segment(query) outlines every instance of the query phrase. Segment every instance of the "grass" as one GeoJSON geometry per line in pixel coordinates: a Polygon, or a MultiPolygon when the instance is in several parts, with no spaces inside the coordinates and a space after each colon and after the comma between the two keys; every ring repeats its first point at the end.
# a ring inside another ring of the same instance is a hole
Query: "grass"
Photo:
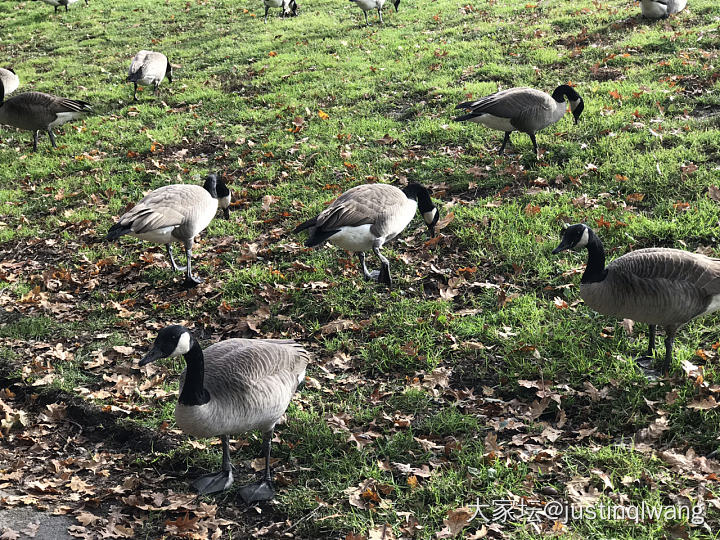
{"type": "MultiPolygon", "coordinates": [[[[630,337],[617,320],[598,315],[577,300],[582,254],[551,255],[562,222],[587,222],[599,232],[610,258],[649,245],[701,250],[718,257],[720,207],[708,190],[718,183],[720,141],[717,25],[720,9],[712,0],[694,0],[686,12],[665,21],[640,21],[636,2],[486,2],[463,5],[446,0],[401,4],[399,13],[385,9],[386,26],[363,27],[361,10],[347,2],[301,3],[299,18],[262,20],[262,4],[202,1],[118,2],[73,5],[66,14],[36,2],[3,3],[0,54],[19,73],[22,91],[39,90],[90,101],[98,114],[57,129],[59,149],[51,149],[46,136],[33,154],[29,132],[0,130],[0,308],[0,354],[10,360],[10,373],[32,383],[49,370],[57,375],[52,386],[105,406],[125,408],[129,424],[172,433],[172,396],[154,396],[137,389],[145,379],[131,366],[165,323],[186,323],[207,343],[238,335],[294,337],[313,349],[312,382],[299,393],[274,446],[279,494],[260,517],[236,519],[236,489],[212,499],[231,520],[227,533],[240,538],[286,520],[302,539],[368,535],[387,522],[398,537],[435,538],[451,510],[506,499],[577,501],[580,493],[597,502],[672,505],[705,502],[707,527],[671,520],[575,520],[562,525],[546,520],[534,527],[520,519],[495,525],[507,537],[664,538],[671,534],[718,538],[717,479],[694,461],[677,465],[668,454],[707,456],[718,449],[718,411],[688,407],[718,390],[717,315],[692,322],[677,336],[672,380],[648,381],[631,360],[646,348],[646,328],[638,324],[630,337]],[[288,232],[350,186],[375,181],[398,183],[417,181],[429,186],[444,215],[454,215],[436,244],[425,244],[424,228],[418,219],[386,251],[396,285],[389,291],[364,283],[355,259],[335,249],[307,250],[288,232]],[[186,294],[166,266],[163,250],[126,238],[112,245],[100,241],[116,216],[149,190],[172,182],[199,183],[207,172],[223,171],[235,195],[231,221],[214,220],[195,249],[194,268],[207,284],[186,294]],[[504,88],[524,85],[549,90],[570,80],[585,100],[585,110],[578,126],[567,118],[537,135],[543,158],[536,162],[528,136],[515,133],[504,157],[495,155],[503,135],[480,126],[452,123],[455,104],[504,88]],[[162,50],[176,67],[174,83],[163,82],[159,99],[146,89],[135,104],[124,78],[130,58],[140,49],[162,50]],[[341,318],[356,324],[337,333],[323,329],[341,318]],[[685,372],[686,362],[702,366],[702,380],[685,372]],[[357,505],[351,491],[373,481],[357,505]],[[100,351],[107,360],[101,367],[87,368],[100,351]],[[73,357],[48,356],[58,344],[73,357]],[[434,384],[430,373],[448,375],[446,383],[434,384]],[[561,431],[555,441],[543,434],[548,427],[561,431]],[[117,374],[132,381],[126,394],[117,374]],[[647,434],[660,419],[664,429],[647,434]],[[131,346],[128,356],[112,349],[131,346]],[[104,388],[112,396],[93,399],[104,388]]],[[[186,480],[220,463],[218,446],[200,451],[178,436],[174,450],[134,455],[134,468],[154,467],[157,489],[186,491],[186,480]]],[[[260,455],[260,437],[238,434],[236,466],[260,455]]],[[[157,513],[124,507],[147,522],[138,534],[155,537],[168,529],[157,513]]],[[[162,391],[174,393],[182,362],[158,364],[162,391]]],[[[240,483],[253,473],[240,466],[240,483]]]]}

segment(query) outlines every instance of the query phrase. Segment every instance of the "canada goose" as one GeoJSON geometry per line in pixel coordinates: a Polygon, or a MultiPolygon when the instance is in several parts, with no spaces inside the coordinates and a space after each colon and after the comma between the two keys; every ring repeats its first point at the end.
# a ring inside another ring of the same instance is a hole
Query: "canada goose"
{"type": "Polygon", "coordinates": [[[352,188],[341,195],[317,216],[296,227],[294,233],[310,228],[310,235],[304,245],[311,247],[319,246],[327,241],[342,249],[357,253],[360,261],[365,279],[372,279],[390,286],[389,261],[379,252],[383,245],[398,236],[410,222],[418,208],[431,234],[434,237],[434,228],[439,216],[439,212],[431,200],[428,190],[419,184],[413,183],[402,189],[386,184],[364,184],[352,188]],[[365,264],[365,251],[372,249],[383,265],[380,271],[369,272],[365,264]]]}
{"type": "MultiPolygon", "coordinates": [[[[377,10],[378,15],[380,23],[384,25],[382,14],[382,10],[386,0],[349,0],[355,3],[362,9],[365,17],[366,26],[369,26],[368,17],[367,12],[374,9],[377,10]]],[[[395,0],[392,2],[397,13],[400,0],[395,0]]]]}
{"type": "Polygon", "coordinates": [[[264,20],[265,24],[267,23],[269,8],[281,8],[282,10],[281,17],[297,16],[298,7],[295,0],[263,0],[265,8],[265,15],[264,20]]]}
{"type": "Polygon", "coordinates": [[[671,14],[677,13],[683,10],[686,6],[688,0],[641,0],[641,13],[643,17],[653,19],[666,18],[671,14]]]}
{"type": "Polygon", "coordinates": [[[15,72],[10,68],[0,68],[0,81],[3,85],[5,95],[8,95],[17,89],[19,85],[19,78],[15,72]]]}
{"type": "MultiPolygon", "coordinates": [[[[59,6],[65,6],[65,11],[68,12],[68,6],[77,2],[79,0],[41,0],[45,3],[53,6],[56,14],[59,6]]],[[[89,5],[89,1],[85,0],[86,6],[89,5]]]]}
{"type": "Polygon", "coordinates": [[[528,133],[537,156],[538,150],[535,133],[560,120],[566,112],[565,97],[569,100],[572,113],[576,124],[584,108],[584,101],[573,88],[567,85],[559,85],[551,95],[533,88],[519,87],[505,90],[483,97],[478,100],[458,104],[455,109],[466,109],[471,112],[455,118],[455,121],[468,121],[480,123],[492,129],[504,131],[505,135],[498,154],[502,154],[513,130],[528,133]]]}
{"type": "Polygon", "coordinates": [[[141,50],[136,54],[131,63],[126,81],[134,83],[134,101],[137,101],[137,88],[139,83],[146,86],[153,85],[155,96],[159,95],[159,86],[163,79],[167,76],[169,82],[172,83],[172,67],[169,61],[165,55],[161,53],[151,51],[141,50]]]}
{"type": "Polygon", "coordinates": [[[4,100],[5,92],[3,83],[0,79],[0,125],[4,124],[23,130],[34,131],[33,150],[37,150],[39,133],[41,129],[47,131],[53,147],[57,147],[54,134],[52,129],[74,119],[83,117],[85,114],[93,112],[90,104],[84,101],[64,98],[40,92],[25,92],[4,100]]]}
{"type": "Polygon", "coordinates": [[[561,244],[553,250],[554,255],[568,249],[588,249],[587,265],[581,280],[580,294],[587,305],[602,314],[648,323],[650,331],[648,353],[650,358],[655,348],[655,332],[658,325],[664,327],[666,332],[665,345],[664,373],[668,371],[671,363],[673,342],[678,329],[694,318],[720,309],[720,259],[710,258],[700,254],[670,248],[652,248],[636,250],[619,257],[605,267],[605,255],[602,242],[586,224],[575,224],[563,230],[561,244]]]}
{"type": "Polygon", "coordinates": [[[191,267],[192,249],[195,237],[206,228],[215,215],[218,207],[223,209],[225,219],[229,218],[228,206],[230,201],[230,192],[221,178],[214,174],[210,174],[202,187],[196,185],[174,184],[160,187],[150,192],[136,205],[130,210],[123,214],[107,233],[106,240],[112,241],[126,234],[145,240],[165,245],[173,271],[186,271],[185,287],[193,287],[203,280],[192,275],[191,267]],[[184,243],[186,255],[186,266],[181,268],[176,265],[170,244],[176,240],[184,243]]]}
{"type": "Polygon", "coordinates": [[[300,383],[304,380],[306,368],[310,355],[301,345],[292,340],[256,339],[230,339],[216,343],[203,350],[188,330],[181,325],[172,325],[160,330],[151,350],[139,363],[140,367],[160,358],[184,356],[187,366],[180,376],[180,394],[174,411],[177,426],[187,434],[199,437],[219,436],[222,442],[223,454],[221,471],[199,477],[191,484],[201,494],[223,491],[232,485],[233,479],[228,436],[258,429],[263,432],[263,454],[265,458],[265,469],[261,481],[240,488],[240,496],[248,503],[272,499],[274,495],[270,471],[270,449],[274,428],[285,412],[300,383]]]}

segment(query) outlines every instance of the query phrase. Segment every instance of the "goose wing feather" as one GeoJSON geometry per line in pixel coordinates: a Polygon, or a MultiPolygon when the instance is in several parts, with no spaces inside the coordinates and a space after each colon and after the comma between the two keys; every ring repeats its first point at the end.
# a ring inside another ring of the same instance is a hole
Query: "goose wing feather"
{"type": "Polygon", "coordinates": [[[534,119],[551,114],[556,106],[553,98],[546,93],[532,88],[520,87],[504,90],[475,101],[462,103],[456,106],[457,109],[468,109],[472,111],[468,116],[479,116],[489,114],[498,117],[511,119],[511,124],[520,130],[537,129],[532,126],[538,122],[534,119]]]}
{"type": "Polygon", "coordinates": [[[331,205],[318,215],[317,219],[316,228],[320,230],[338,229],[342,227],[353,227],[370,224],[375,224],[389,210],[399,207],[407,202],[407,197],[399,188],[385,184],[367,184],[354,187],[344,193],[334,201],[331,205]]]}
{"type": "Polygon", "coordinates": [[[35,130],[40,129],[45,129],[58,118],[59,113],[86,113],[93,112],[90,104],[85,101],[63,98],[40,92],[27,92],[15,96],[5,101],[0,109],[0,123],[5,122],[18,128],[35,130]]]}

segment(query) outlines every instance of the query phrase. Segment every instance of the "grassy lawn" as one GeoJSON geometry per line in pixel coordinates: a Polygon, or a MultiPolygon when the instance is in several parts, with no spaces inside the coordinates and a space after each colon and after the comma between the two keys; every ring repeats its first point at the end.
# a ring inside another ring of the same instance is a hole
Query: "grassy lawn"
{"type": "Polygon", "coordinates": [[[58,12],[38,1],[0,3],[0,67],[14,67],[23,91],[38,90],[91,102],[98,114],[56,129],[59,148],[52,149],[45,134],[33,154],[31,133],[0,129],[0,503],[70,515],[75,537],[274,537],[368,539],[473,537],[540,538],[719,538],[720,530],[718,315],[693,321],[678,334],[671,378],[649,379],[633,362],[647,347],[647,327],[601,316],[580,302],[578,285],[585,254],[552,255],[563,222],[588,222],[604,241],[608,259],[645,246],[675,247],[720,256],[720,109],[720,7],[714,0],[693,0],[686,11],[665,21],[640,20],[638,3],[626,0],[556,2],[419,0],[384,9],[385,27],[346,0],[300,3],[299,18],[262,20],[262,2],[91,0],[58,12]],[[293,401],[272,445],[278,497],[248,509],[236,492],[257,473],[261,435],[240,433],[233,441],[236,486],[219,496],[194,498],[187,481],[220,465],[218,440],[190,440],[174,427],[173,411],[182,359],[166,360],[141,371],[135,366],[162,326],[185,323],[205,345],[231,337],[293,337],[315,353],[306,384],[293,401]],[[430,243],[419,218],[386,250],[395,284],[391,290],[364,282],[355,258],[333,247],[309,251],[291,230],[349,187],[368,182],[404,184],[413,180],[431,188],[445,226],[430,243]],[[200,183],[208,171],[224,174],[234,194],[230,220],[215,219],[195,247],[194,269],[206,282],[190,292],[179,288],[183,275],[171,273],[163,248],[125,237],[113,245],[101,241],[117,215],[149,190],[170,183],[200,183]],[[453,121],[455,104],[515,85],[550,91],[570,80],[586,104],[578,126],[569,116],[537,135],[543,158],[536,160],[528,136],[515,133],[504,157],[496,155],[503,133],[453,121]],[[139,49],[161,50],[175,67],[173,83],[162,82],[159,99],[145,88],[136,104],[125,78],[130,60],[139,49]],[[547,505],[685,508],[681,516],[580,518],[536,516],[547,505]]]}

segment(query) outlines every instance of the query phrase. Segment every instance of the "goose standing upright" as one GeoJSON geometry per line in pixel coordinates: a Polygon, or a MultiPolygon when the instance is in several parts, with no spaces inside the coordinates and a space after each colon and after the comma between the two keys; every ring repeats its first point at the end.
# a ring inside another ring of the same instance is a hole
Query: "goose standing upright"
{"type": "Polygon", "coordinates": [[[505,131],[505,136],[498,154],[502,154],[512,131],[520,131],[529,135],[537,157],[538,151],[535,133],[559,121],[566,112],[565,98],[567,98],[576,124],[584,108],[584,101],[574,89],[568,85],[560,85],[554,90],[552,95],[532,88],[520,87],[505,90],[483,97],[478,100],[461,103],[455,108],[470,110],[467,114],[457,117],[454,121],[467,121],[476,122],[496,130],[505,131]]]}
{"type": "Polygon", "coordinates": [[[10,68],[0,68],[0,81],[4,88],[4,92],[6,96],[13,92],[18,88],[19,84],[19,78],[15,72],[10,68]]]}
{"type": "Polygon", "coordinates": [[[107,233],[106,240],[112,241],[124,235],[129,235],[152,242],[164,244],[173,270],[186,272],[185,287],[192,287],[202,282],[201,278],[193,277],[191,268],[192,252],[195,237],[206,228],[215,215],[218,207],[223,209],[225,219],[229,218],[230,193],[221,177],[210,173],[203,186],[179,184],[168,185],[156,189],[149,193],[134,207],[122,215],[107,233]],[[186,266],[181,268],[176,265],[170,244],[175,241],[183,242],[186,254],[186,266]]]}
{"type": "Polygon", "coordinates": [[[23,130],[29,130],[33,132],[33,151],[37,150],[39,131],[43,130],[47,132],[53,147],[58,147],[52,129],[74,119],[81,118],[93,111],[89,103],[79,100],[64,98],[40,92],[28,92],[16,95],[5,101],[5,91],[3,81],[0,79],[0,125],[8,125],[23,130]]]}
{"type": "Polygon", "coordinates": [[[159,358],[184,356],[187,366],[180,377],[180,393],[175,410],[176,424],[187,434],[199,437],[221,437],[223,453],[221,471],[202,476],[191,484],[201,494],[223,491],[232,485],[233,478],[228,436],[258,429],[262,431],[265,468],[261,480],[241,488],[240,494],[247,503],[272,499],[274,495],[270,470],[270,447],[275,426],[284,414],[293,396],[304,377],[310,354],[294,340],[252,339],[230,339],[213,344],[203,351],[190,332],[184,326],[174,325],[160,330],[151,351],[138,363],[141,367],[159,358]]]}
{"type": "Polygon", "coordinates": [[[653,19],[666,18],[671,14],[677,13],[683,10],[686,6],[688,0],[641,0],[641,13],[643,17],[653,19]]]}
{"type": "Polygon", "coordinates": [[[126,81],[134,83],[134,101],[138,101],[137,94],[138,83],[147,86],[153,85],[155,95],[159,96],[159,85],[167,75],[168,82],[172,83],[172,67],[168,59],[164,54],[157,52],[142,50],[136,54],[131,63],[126,81]]]}
{"type": "Polygon", "coordinates": [[[432,236],[440,214],[432,201],[428,190],[419,184],[413,183],[402,189],[386,184],[364,184],[352,188],[341,195],[317,216],[301,224],[294,229],[295,234],[308,228],[311,232],[305,244],[308,248],[318,246],[327,241],[345,250],[357,253],[361,263],[364,277],[368,280],[372,279],[390,286],[391,280],[389,269],[389,261],[380,252],[383,245],[398,236],[410,222],[418,208],[432,236]],[[365,264],[365,252],[371,249],[382,263],[380,271],[369,272],[365,264]]]}
{"type": "MultiPolygon", "coordinates": [[[[376,10],[378,14],[380,23],[384,25],[382,14],[382,10],[384,6],[386,0],[349,0],[352,2],[356,3],[363,11],[365,18],[366,26],[369,26],[368,15],[368,11],[372,10],[376,10]]],[[[400,1],[400,0],[393,0],[393,4],[397,13],[400,1]]]]}
{"type": "Polygon", "coordinates": [[[263,0],[265,9],[265,13],[264,20],[265,24],[267,23],[269,8],[281,8],[282,10],[281,17],[297,16],[298,8],[297,4],[295,0],[263,0]]]}
{"type": "Polygon", "coordinates": [[[720,309],[720,259],[710,258],[700,254],[669,248],[650,248],[633,251],[614,260],[605,268],[605,255],[602,242],[586,224],[577,224],[568,227],[563,231],[561,243],[553,251],[553,255],[568,249],[580,250],[584,248],[588,250],[587,266],[581,279],[580,294],[587,305],[596,311],[606,315],[635,320],[649,325],[649,336],[648,357],[652,357],[655,346],[655,333],[657,325],[664,327],[666,333],[663,371],[668,372],[671,364],[673,343],[678,329],[694,318],[720,309]]]}

